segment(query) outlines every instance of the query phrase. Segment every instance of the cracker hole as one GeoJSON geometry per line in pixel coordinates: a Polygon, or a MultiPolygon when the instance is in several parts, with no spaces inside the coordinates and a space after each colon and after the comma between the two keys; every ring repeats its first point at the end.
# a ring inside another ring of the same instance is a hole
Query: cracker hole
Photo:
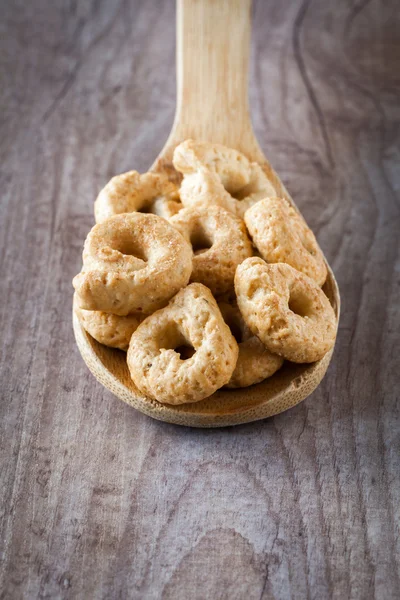
{"type": "Polygon", "coordinates": [[[153,208],[152,204],[146,204],[137,212],[144,214],[153,214],[153,208]]]}
{"type": "Polygon", "coordinates": [[[143,206],[137,211],[143,214],[157,214],[155,207],[155,204],[159,197],[155,197],[150,200],[147,200],[143,205],[143,206]]]}
{"type": "Polygon", "coordinates": [[[191,343],[183,334],[180,330],[178,325],[174,322],[170,322],[159,335],[158,342],[160,350],[173,350],[179,355],[181,360],[187,360],[195,354],[195,350],[191,343]]]}
{"type": "Polygon", "coordinates": [[[259,183],[256,179],[251,181],[246,185],[238,190],[229,190],[229,188],[225,188],[228,193],[235,199],[239,201],[244,199],[253,194],[257,193],[261,191],[260,188],[259,183]]]}
{"type": "Polygon", "coordinates": [[[191,243],[194,255],[198,255],[205,252],[211,248],[213,244],[212,240],[205,230],[199,225],[192,233],[190,237],[190,243],[191,243]]]}
{"type": "Polygon", "coordinates": [[[117,250],[123,254],[129,256],[133,256],[137,258],[146,262],[148,258],[147,254],[142,246],[137,243],[134,239],[120,239],[118,243],[113,246],[115,250],[117,250]]]}
{"type": "Polygon", "coordinates": [[[239,190],[233,191],[228,191],[230,190],[225,188],[228,193],[236,200],[240,201],[244,199],[248,194],[246,194],[242,191],[246,188],[243,188],[239,190]]]}
{"type": "Polygon", "coordinates": [[[180,354],[180,359],[183,360],[187,360],[191,358],[195,353],[195,349],[192,346],[184,344],[179,346],[174,349],[176,353],[180,354]]]}
{"type": "Polygon", "coordinates": [[[290,295],[289,302],[289,309],[295,314],[303,318],[309,315],[311,311],[309,310],[311,309],[310,302],[306,295],[298,293],[294,295],[290,295]]]}

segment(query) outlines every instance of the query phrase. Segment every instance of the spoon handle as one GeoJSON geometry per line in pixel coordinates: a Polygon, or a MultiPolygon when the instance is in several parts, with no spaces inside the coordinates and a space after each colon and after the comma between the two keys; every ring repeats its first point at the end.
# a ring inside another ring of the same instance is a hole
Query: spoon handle
{"type": "Polygon", "coordinates": [[[177,106],[174,125],[168,142],[174,144],[186,138],[222,143],[251,154],[254,159],[260,158],[253,153],[260,152],[251,124],[248,101],[248,67],[250,47],[251,23],[251,0],[177,0],[177,106]]]}

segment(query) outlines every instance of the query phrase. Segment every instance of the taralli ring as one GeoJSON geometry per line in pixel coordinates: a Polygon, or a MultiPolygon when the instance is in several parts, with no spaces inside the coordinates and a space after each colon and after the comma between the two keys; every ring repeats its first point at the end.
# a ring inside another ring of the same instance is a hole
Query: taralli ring
{"type": "Polygon", "coordinates": [[[286,263],[309,276],[321,286],[326,281],[327,269],[323,255],[314,235],[301,216],[287,200],[276,197],[270,197],[262,200],[253,205],[245,214],[244,218],[249,232],[257,249],[267,263],[286,263]]]}
{"type": "Polygon", "coordinates": [[[284,361],[282,357],[272,353],[267,349],[257,336],[252,333],[246,324],[237,306],[221,302],[218,305],[225,321],[230,328],[238,344],[239,350],[238,358],[235,369],[229,382],[225,387],[230,388],[246,387],[260,382],[273,375],[282,365],[284,361]]]}
{"type": "Polygon", "coordinates": [[[224,187],[234,194],[248,184],[249,178],[250,162],[244,155],[236,150],[220,144],[213,144],[205,142],[196,142],[192,140],[186,140],[176,147],[173,158],[173,164],[178,171],[185,175],[190,174],[202,167],[206,167],[216,173],[224,187]]]}
{"type": "Polygon", "coordinates": [[[153,173],[140,174],[136,171],[130,171],[112,178],[99,194],[95,202],[95,215],[96,223],[101,223],[113,215],[134,212],[152,213],[165,218],[169,218],[183,207],[179,199],[178,189],[165,175],[153,173]]]}
{"type": "Polygon", "coordinates": [[[252,245],[249,239],[243,221],[225,210],[217,206],[211,206],[207,208],[184,208],[176,215],[170,219],[170,223],[174,226],[193,247],[193,269],[190,281],[202,283],[208,287],[214,295],[222,294],[233,289],[234,277],[237,265],[252,255],[252,245]]]}
{"type": "Polygon", "coordinates": [[[182,290],[171,300],[167,307],[156,312],[145,319],[132,336],[127,356],[128,365],[132,379],[141,392],[162,403],[179,404],[199,401],[211,395],[219,388],[229,382],[235,367],[238,355],[238,346],[223,318],[209,289],[199,283],[193,283],[182,290]]]}
{"type": "Polygon", "coordinates": [[[122,350],[127,351],[131,337],[133,333],[144,319],[144,315],[138,314],[134,314],[126,316],[120,316],[99,311],[90,311],[79,308],[77,302],[75,293],[74,298],[74,310],[82,326],[95,340],[104,345],[122,350]]]}
{"type": "Polygon", "coordinates": [[[320,360],[334,345],[337,327],[336,319],[332,306],[322,290],[312,279],[288,265],[283,263],[267,264],[260,258],[253,257],[245,260],[237,269],[235,277],[235,289],[239,308],[247,324],[253,333],[258,336],[269,350],[293,362],[306,363],[320,360]]]}
{"type": "Polygon", "coordinates": [[[100,224],[95,225],[86,239],[83,254],[83,270],[73,280],[79,307],[88,310],[104,311],[123,316],[136,312],[150,313],[166,305],[169,299],[188,283],[192,268],[192,250],[190,245],[173,226],[160,217],[150,214],[130,213],[115,216],[100,224]]]}
{"type": "Polygon", "coordinates": [[[247,209],[256,202],[266,196],[275,195],[274,187],[259,164],[248,160],[244,155],[237,151],[218,144],[211,144],[188,140],[177,146],[174,153],[173,162],[176,169],[184,175],[180,190],[181,201],[186,206],[203,206],[218,205],[242,218],[247,209]]]}

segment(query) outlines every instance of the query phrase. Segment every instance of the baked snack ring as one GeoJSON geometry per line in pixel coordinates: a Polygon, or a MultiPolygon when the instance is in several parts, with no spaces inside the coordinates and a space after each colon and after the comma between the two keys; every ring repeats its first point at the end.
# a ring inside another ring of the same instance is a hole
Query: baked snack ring
{"type": "Polygon", "coordinates": [[[83,270],[73,280],[79,307],[88,310],[104,311],[123,316],[136,312],[150,313],[165,305],[172,296],[188,283],[192,268],[192,249],[188,243],[175,228],[162,218],[152,214],[128,213],[111,217],[106,221],[93,227],[85,242],[83,254],[83,270]]]}
{"type": "Polygon", "coordinates": [[[185,175],[190,174],[202,167],[206,167],[216,173],[224,187],[232,193],[237,192],[249,183],[250,162],[244,155],[238,151],[220,144],[216,144],[205,142],[201,142],[188,139],[177,146],[174,152],[173,159],[174,168],[185,175]]]}
{"type": "Polygon", "coordinates": [[[257,249],[267,263],[286,263],[309,276],[322,286],[327,276],[327,269],[322,252],[313,233],[302,217],[286,199],[275,197],[268,197],[258,202],[248,209],[244,217],[249,232],[257,249]]]}
{"type": "Polygon", "coordinates": [[[96,200],[94,206],[96,223],[101,223],[113,215],[132,212],[147,212],[168,218],[177,212],[182,206],[179,199],[178,189],[174,183],[170,182],[164,174],[149,173],[141,174],[133,170],[113,177],[101,191],[96,200]]]}
{"type": "Polygon", "coordinates": [[[285,263],[267,264],[260,258],[252,257],[244,261],[237,269],[235,277],[235,289],[239,308],[247,324],[253,333],[258,336],[269,350],[291,361],[298,363],[307,363],[319,360],[334,346],[337,324],[333,309],[327,297],[314,280],[285,263]]]}
{"type": "Polygon", "coordinates": [[[144,315],[135,313],[127,316],[120,316],[100,311],[90,311],[79,308],[77,303],[75,294],[73,303],[75,312],[82,326],[95,340],[104,345],[122,350],[127,351],[130,339],[133,333],[144,319],[144,315]]]}
{"type": "Polygon", "coordinates": [[[197,402],[211,395],[219,388],[229,382],[235,367],[238,355],[238,346],[229,328],[225,323],[210,290],[200,283],[193,283],[182,290],[171,300],[168,306],[154,313],[145,319],[132,336],[127,355],[127,361],[132,379],[141,392],[162,403],[179,404],[197,402]],[[179,351],[181,346],[194,348],[194,354],[186,353],[189,358],[183,359],[179,351]]]}
{"type": "Polygon", "coordinates": [[[272,353],[267,349],[257,336],[252,333],[246,324],[237,306],[229,304],[221,301],[218,305],[225,321],[230,328],[238,344],[239,351],[238,358],[235,369],[228,384],[224,387],[231,388],[245,387],[258,383],[271,376],[281,367],[284,361],[282,357],[272,353]]]}
{"type": "Polygon", "coordinates": [[[219,206],[197,208],[193,207],[183,209],[176,215],[170,219],[170,223],[174,226],[193,247],[193,268],[190,281],[203,283],[216,295],[224,293],[233,288],[234,277],[237,265],[253,254],[252,245],[248,237],[244,222],[219,206]]]}
{"type": "Polygon", "coordinates": [[[241,217],[250,206],[265,196],[275,194],[274,187],[259,164],[248,160],[245,156],[236,150],[217,144],[187,140],[175,148],[173,162],[176,169],[184,175],[180,190],[181,201],[186,206],[208,206],[216,204],[241,217]]]}

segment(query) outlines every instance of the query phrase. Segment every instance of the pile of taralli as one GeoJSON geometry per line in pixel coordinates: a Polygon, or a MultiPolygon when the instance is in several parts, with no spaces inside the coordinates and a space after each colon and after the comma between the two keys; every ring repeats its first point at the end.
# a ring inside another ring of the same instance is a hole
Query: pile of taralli
{"type": "Polygon", "coordinates": [[[74,278],[74,310],[83,328],[101,344],[127,351],[127,362],[133,382],[144,395],[161,403],[180,404],[201,401],[222,387],[235,388],[253,385],[273,375],[287,361],[308,363],[320,360],[334,345],[337,323],[331,304],[321,287],[327,276],[327,268],[321,251],[312,232],[296,209],[284,198],[277,197],[274,188],[261,167],[237,151],[224,146],[187,140],[175,148],[173,166],[183,177],[179,187],[162,174],[129,172],[112,178],[95,201],[96,224],[89,233],[84,246],[82,271],[74,278]]]}

